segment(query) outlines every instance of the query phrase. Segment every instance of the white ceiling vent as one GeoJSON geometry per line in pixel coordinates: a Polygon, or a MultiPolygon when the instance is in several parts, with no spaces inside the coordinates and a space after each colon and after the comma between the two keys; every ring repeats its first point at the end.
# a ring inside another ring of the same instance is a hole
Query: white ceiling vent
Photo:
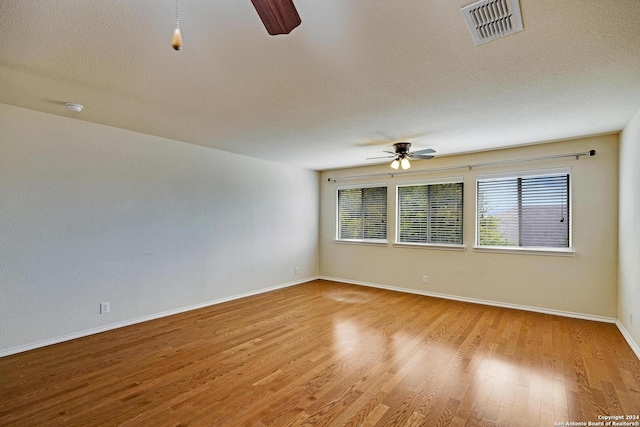
{"type": "Polygon", "coordinates": [[[460,9],[474,39],[476,46],[513,33],[523,30],[522,19],[520,9],[519,0],[482,0],[460,9]]]}

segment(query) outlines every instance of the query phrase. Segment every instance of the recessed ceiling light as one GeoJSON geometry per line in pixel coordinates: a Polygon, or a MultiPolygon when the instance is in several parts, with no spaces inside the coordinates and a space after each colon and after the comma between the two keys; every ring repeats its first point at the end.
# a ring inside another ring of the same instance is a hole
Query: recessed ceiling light
{"type": "Polygon", "coordinates": [[[65,105],[68,111],[74,112],[78,113],[81,112],[84,107],[81,105],[80,104],[67,102],[65,105]]]}

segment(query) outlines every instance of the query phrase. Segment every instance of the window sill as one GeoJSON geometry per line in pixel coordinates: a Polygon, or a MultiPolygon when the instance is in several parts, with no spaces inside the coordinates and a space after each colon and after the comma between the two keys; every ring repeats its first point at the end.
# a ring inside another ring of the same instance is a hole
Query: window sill
{"type": "Polygon", "coordinates": [[[412,243],[400,242],[396,242],[392,245],[395,247],[401,247],[421,249],[433,249],[437,250],[460,251],[466,251],[466,246],[462,245],[452,244],[432,244],[412,243]]]}
{"type": "Polygon", "coordinates": [[[387,246],[389,241],[385,240],[367,240],[347,239],[335,239],[333,243],[344,244],[369,245],[372,246],[387,246]]]}
{"type": "Polygon", "coordinates": [[[553,248],[531,247],[480,247],[476,246],[472,249],[477,252],[496,253],[516,254],[525,255],[553,256],[574,257],[576,252],[570,248],[553,248]]]}

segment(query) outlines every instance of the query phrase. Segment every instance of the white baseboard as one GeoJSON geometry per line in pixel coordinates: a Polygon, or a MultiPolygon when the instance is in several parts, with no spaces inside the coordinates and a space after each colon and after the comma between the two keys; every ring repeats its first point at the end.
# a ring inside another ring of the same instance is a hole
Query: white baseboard
{"type": "Polygon", "coordinates": [[[635,343],[633,339],[626,329],[624,327],[622,323],[618,320],[617,319],[616,324],[616,325],[627,342],[639,360],[640,358],[640,345],[639,347],[637,343],[635,343]]]}
{"type": "Polygon", "coordinates": [[[614,323],[618,328],[636,356],[640,359],[640,348],[618,319],[607,317],[543,308],[491,301],[445,294],[434,293],[418,290],[377,284],[359,281],[322,276],[318,278],[325,280],[340,282],[395,291],[460,301],[506,308],[522,310],[573,318],[608,323],[614,323]]]}
{"type": "Polygon", "coordinates": [[[420,295],[472,303],[500,307],[541,313],[601,322],[610,323],[616,323],[617,319],[608,317],[577,313],[551,309],[499,302],[472,298],[462,297],[454,295],[436,293],[412,289],[371,283],[330,277],[320,276],[321,279],[377,288],[420,295]]]}
{"type": "Polygon", "coordinates": [[[608,323],[615,323],[636,356],[640,359],[640,347],[633,340],[620,321],[613,318],[534,307],[463,297],[452,295],[435,293],[411,289],[323,276],[316,276],[297,281],[291,282],[219,299],[166,311],[125,321],[94,328],[40,341],[6,349],[0,351],[0,357],[7,356],[83,337],[127,326],[198,309],[271,291],[297,285],[319,279],[377,288],[459,301],[521,310],[608,323]]]}
{"type": "Polygon", "coordinates": [[[268,292],[275,290],[293,286],[318,279],[319,277],[315,276],[297,281],[282,284],[245,293],[192,305],[136,318],[106,325],[44,340],[6,349],[0,349],[0,357],[7,356],[75,339],[132,325],[197,309],[268,292]]]}

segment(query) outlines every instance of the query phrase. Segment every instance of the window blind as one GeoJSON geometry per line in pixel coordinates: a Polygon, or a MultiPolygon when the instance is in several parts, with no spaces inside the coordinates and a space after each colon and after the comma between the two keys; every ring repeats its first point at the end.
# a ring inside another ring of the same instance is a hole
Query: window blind
{"type": "Polygon", "coordinates": [[[398,186],[398,224],[397,241],[401,243],[440,244],[463,244],[463,182],[398,186]]]}
{"type": "Polygon", "coordinates": [[[569,187],[570,173],[533,176],[515,176],[477,181],[477,246],[502,246],[568,248],[570,244],[569,187]]]}
{"type": "Polygon", "coordinates": [[[387,187],[377,187],[353,188],[338,189],[338,239],[373,240],[382,240],[386,239],[387,227],[387,187]]]}

